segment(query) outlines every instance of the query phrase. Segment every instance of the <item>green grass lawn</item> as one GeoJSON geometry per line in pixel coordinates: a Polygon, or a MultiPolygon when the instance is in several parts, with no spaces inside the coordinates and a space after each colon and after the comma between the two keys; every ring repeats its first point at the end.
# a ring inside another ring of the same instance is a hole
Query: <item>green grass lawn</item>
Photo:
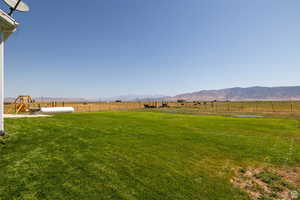
{"type": "Polygon", "coordinates": [[[103,113],[75,114],[65,114],[47,118],[6,119],[7,138],[0,140],[0,199],[89,199],[167,199],[174,200],[181,199],[202,200],[249,199],[247,194],[232,186],[230,182],[234,169],[245,166],[300,166],[300,133],[299,124],[296,119],[252,118],[238,118],[215,116],[203,116],[146,112],[107,112],[103,113]]]}

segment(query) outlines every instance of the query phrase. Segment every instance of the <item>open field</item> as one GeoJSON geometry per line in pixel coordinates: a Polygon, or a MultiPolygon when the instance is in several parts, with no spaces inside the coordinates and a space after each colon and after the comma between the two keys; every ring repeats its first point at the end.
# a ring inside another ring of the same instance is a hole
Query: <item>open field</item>
{"type": "MultiPolygon", "coordinates": [[[[274,113],[291,114],[300,115],[300,102],[276,101],[273,102],[267,101],[247,102],[248,101],[244,102],[191,102],[183,103],[169,102],[167,103],[169,107],[174,108],[194,110],[193,112],[202,113],[231,113],[235,112],[246,113],[274,113]]],[[[44,103],[37,103],[35,104],[43,107],[60,106],[69,106],[74,107],[76,112],[96,112],[118,110],[128,110],[143,109],[145,104],[156,106],[161,106],[163,102],[120,102],[122,103],[110,102],[72,102],[44,103]]],[[[5,105],[5,113],[10,114],[15,112],[15,106],[13,103],[9,104],[9,103],[5,105]]]]}
{"type": "Polygon", "coordinates": [[[166,199],[217,200],[250,199],[247,191],[240,187],[237,173],[244,173],[248,176],[248,171],[259,169],[253,176],[262,183],[270,183],[270,194],[260,197],[267,200],[284,186],[296,191],[298,181],[289,184],[264,169],[280,170],[291,169],[296,170],[300,165],[300,132],[298,120],[293,118],[237,118],[221,116],[206,116],[172,113],[115,111],[115,112],[65,114],[46,118],[6,119],[6,128],[8,135],[0,141],[0,167],[1,171],[0,186],[0,199],[131,199],[166,199]]]}

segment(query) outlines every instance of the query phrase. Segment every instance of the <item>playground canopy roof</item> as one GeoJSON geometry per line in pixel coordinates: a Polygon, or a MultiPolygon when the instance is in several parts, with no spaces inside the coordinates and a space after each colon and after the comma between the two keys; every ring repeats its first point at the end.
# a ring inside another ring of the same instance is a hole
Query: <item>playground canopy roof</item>
{"type": "Polygon", "coordinates": [[[19,24],[18,22],[17,22],[10,16],[2,10],[0,8],[0,29],[4,34],[4,40],[5,40],[14,32],[16,28],[19,24]]]}

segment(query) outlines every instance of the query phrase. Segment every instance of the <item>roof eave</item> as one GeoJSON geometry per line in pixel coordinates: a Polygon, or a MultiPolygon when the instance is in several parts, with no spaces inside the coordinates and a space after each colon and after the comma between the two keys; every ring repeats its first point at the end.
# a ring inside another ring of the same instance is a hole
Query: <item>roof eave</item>
{"type": "Polygon", "coordinates": [[[8,38],[16,29],[19,24],[18,22],[2,10],[0,8],[0,32],[1,30],[4,34],[4,40],[8,39],[8,38]]]}

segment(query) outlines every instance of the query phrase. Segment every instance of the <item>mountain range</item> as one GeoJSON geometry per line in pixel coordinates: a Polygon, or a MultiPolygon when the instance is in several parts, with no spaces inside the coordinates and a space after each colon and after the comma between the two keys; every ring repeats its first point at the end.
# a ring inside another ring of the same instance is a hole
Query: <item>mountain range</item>
{"type": "Polygon", "coordinates": [[[216,90],[203,90],[196,92],[176,95],[176,96],[165,99],[171,101],[180,99],[190,101],[214,101],[212,100],[224,101],[228,100],[235,101],[261,101],[274,100],[278,101],[280,100],[284,101],[291,100],[300,100],[300,86],[280,87],[263,87],[258,86],[254,87],[243,88],[239,87],[231,88],[216,90]]]}
{"type": "MultiPolygon", "coordinates": [[[[53,101],[62,102],[62,101],[69,102],[84,102],[91,101],[89,102],[104,101],[114,101],[118,100],[127,101],[175,101],[179,100],[194,101],[213,101],[215,100],[220,101],[224,101],[228,100],[233,101],[287,101],[294,100],[292,101],[300,100],[300,86],[273,87],[263,87],[257,86],[255,87],[251,87],[245,88],[237,87],[224,89],[214,90],[203,90],[195,92],[176,95],[177,96],[151,95],[129,95],[119,96],[107,98],[91,99],[77,98],[63,98],[41,97],[37,97],[34,99],[38,102],[49,102],[53,101]]],[[[5,98],[5,102],[13,102],[15,98],[7,97],[9,98],[5,98]]]]}

